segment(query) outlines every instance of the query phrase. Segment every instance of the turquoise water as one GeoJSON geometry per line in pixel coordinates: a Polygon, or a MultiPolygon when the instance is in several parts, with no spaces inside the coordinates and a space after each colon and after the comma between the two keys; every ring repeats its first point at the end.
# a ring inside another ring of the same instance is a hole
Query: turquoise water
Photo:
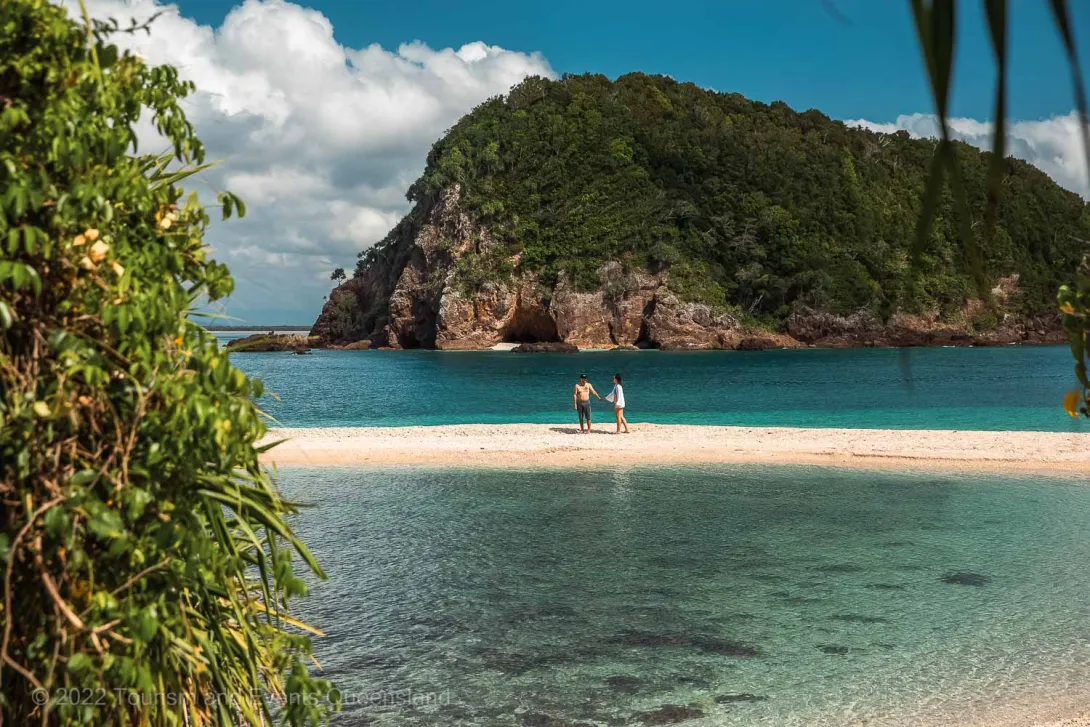
{"type": "MultiPolygon", "coordinates": [[[[1068,347],[1008,347],[1000,348],[810,350],[754,352],[593,352],[525,355],[506,352],[364,351],[316,351],[308,356],[280,353],[232,355],[236,366],[264,380],[271,395],[262,401],[263,408],[286,426],[385,426],[523,422],[552,423],[574,420],[570,393],[579,373],[585,370],[601,395],[608,393],[613,372],[623,373],[630,422],[825,427],[1067,431],[1088,430],[1087,425],[1067,417],[1060,405],[1064,392],[1074,384],[1073,364],[1068,347]]],[[[599,406],[599,416],[609,418],[612,413],[599,406]]]]}
{"type": "Polygon", "coordinates": [[[693,719],[684,724],[795,726],[1025,724],[1027,716],[1090,697],[1090,563],[1090,489],[1073,482],[883,473],[808,468],[720,467],[681,470],[565,471],[284,470],[281,484],[289,497],[319,504],[299,515],[297,526],[331,576],[301,602],[305,616],[329,635],[316,644],[316,655],[348,699],[337,725],[641,725],[684,714],[693,719]]]}

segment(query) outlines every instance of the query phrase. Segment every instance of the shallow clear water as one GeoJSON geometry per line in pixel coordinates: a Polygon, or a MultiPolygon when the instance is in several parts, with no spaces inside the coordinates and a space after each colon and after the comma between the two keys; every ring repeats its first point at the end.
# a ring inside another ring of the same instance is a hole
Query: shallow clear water
{"type": "Polygon", "coordinates": [[[349,699],[339,725],[500,725],[641,724],[665,704],[695,710],[693,725],[963,725],[975,719],[1018,722],[1066,700],[1090,697],[1090,537],[1090,488],[1072,482],[776,467],[718,467],[605,471],[284,470],[280,479],[288,497],[318,504],[299,515],[297,526],[331,576],[300,603],[304,615],[329,635],[317,642],[316,656],[349,699]]]}
{"type": "Polygon", "coordinates": [[[571,393],[578,374],[585,370],[601,395],[608,393],[613,372],[624,374],[628,420],[666,423],[827,427],[1071,431],[1088,430],[1085,423],[1070,419],[1060,406],[1064,392],[1074,385],[1073,363],[1068,347],[1007,347],[1003,348],[810,350],[755,352],[584,352],[577,354],[515,354],[507,352],[363,351],[317,351],[304,357],[289,353],[237,354],[231,357],[237,367],[264,380],[271,395],[261,405],[285,426],[385,426],[521,422],[554,423],[573,420],[571,393]]]}

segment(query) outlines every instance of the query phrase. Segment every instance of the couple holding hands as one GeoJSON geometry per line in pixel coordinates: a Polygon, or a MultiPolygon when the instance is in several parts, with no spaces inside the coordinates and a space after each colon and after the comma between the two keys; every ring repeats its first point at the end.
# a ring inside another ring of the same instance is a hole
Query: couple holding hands
{"type": "MultiPolygon", "coordinates": [[[[583,372],[574,388],[574,404],[579,416],[580,432],[585,434],[591,432],[591,405],[590,398],[592,394],[601,402],[603,398],[595,390],[588,380],[587,375],[583,372]],[[586,425],[584,430],[584,419],[586,425]]],[[[625,402],[621,376],[618,372],[613,378],[613,389],[603,400],[613,402],[617,428],[615,433],[623,433],[628,433],[628,425],[624,414],[625,402]]]]}

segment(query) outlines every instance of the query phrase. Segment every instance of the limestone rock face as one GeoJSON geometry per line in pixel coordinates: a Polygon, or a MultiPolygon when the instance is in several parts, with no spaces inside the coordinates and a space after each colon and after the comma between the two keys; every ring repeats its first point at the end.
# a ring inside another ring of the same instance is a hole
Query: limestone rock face
{"type": "Polygon", "coordinates": [[[1045,318],[1030,318],[1025,325],[1025,342],[1036,344],[1064,344],[1068,340],[1066,332],[1062,329],[1062,319],[1057,315],[1045,318]]]}
{"type": "MultiPolygon", "coordinates": [[[[845,316],[804,308],[791,312],[786,321],[787,334],[800,342],[817,347],[830,348],[869,346],[915,347],[920,346],[996,346],[1023,343],[1062,343],[1065,339],[1058,316],[1045,319],[1020,320],[1009,314],[1002,314],[997,319],[980,300],[969,300],[953,320],[942,320],[936,311],[923,314],[895,313],[884,324],[868,311],[861,311],[845,316]]],[[[1009,293],[1009,281],[992,292],[997,305],[1002,305],[1009,293]]]]}
{"type": "Polygon", "coordinates": [[[435,348],[448,350],[475,349],[488,348],[503,340],[505,330],[515,311],[517,294],[503,283],[486,283],[474,296],[467,297],[454,287],[447,287],[441,297],[436,328],[435,348]]]}
{"type": "Polygon", "coordinates": [[[489,348],[503,341],[557,341],[557,327],[548,309],[548,301],[533,279],[523,279],[512,283],[486,282],[474,293],[468,296],[453,283],[446,286],[440,301],[439,316],[436,325],[436,347],[440,349],[478,349],[489,348]]]}
{"type": "Polygon", "coordinates": [[[953,324],[940,322],[937,317],[900,313],[892,315],[887,324],[887,338],[892,345],[899,346],[952,345],[963,343],[967,346],[971,335],[962,328],[953,324]]]}
{"type": "Polygon", "coordinates": [[[605,346],[611,344],[610,331],[610,321],[606,314],[605,303],[602,292],[586,293],[572,291],[562,284],[555,290],[551,306],[551,313],[555,320],[559,339],[583,348],[592,348],[605,346]]]}
{"type": "Polygon", "coordinates": [[[371,341],[367,339],[363,339],[342,345],[340,344],[332,344],[328,346],[329,349],[334,350],[349,350],[353,351],[360,350],[370,350],[373,346],[371,341]]]}
{"type": "Polygon", "coordinates": [[[866,309],[845,315],[799,306],[786,319],[783,331],[769,331],[745,324],[734,314],[717,312],[707,305],[681,301],[668,287],[668,273],[633,272],[617,261],[604,263],[598,271],[599,285],[593,290],[575,289],[561,273],[558,283],[545,284],[519,267],[519,255],[504,260],[487,227],[478,223],[462,210],[460,186],[455,185],[418,204],[378,245],[365,253],[355,276],[332,291],[311,331],[317,345],[380,348],[488,349],[500,343],[565,343],[581,348],[652,348],[682,350],[881,346],[1002,345],[1013,343],[1059,343],[1065,339],[1058,316],[1022,321],[1002,311],[1018,295],[1018,275],[1001,278],[990,292],[990,305],[974,299],[944,319],[936,313],[894,313],[885,322],[866,309]]]}
{"type": "Polygon", "coordinates": [[[610,332],[612,340],[619,346],[633,346],[646,341],[646,324],[648,315],[659,290],[663,288],[664,282],[661,277],[655,277],[644,275],[635,275],[633,281],[634,285],[624,296],[608,303],[611,313],[610,332]]]}
{"type": "MultiPolygon", "coordinates": [[[[392,348],[408,348],[429,347],[433,341],[435,318],[433,305],[434,297],[428,289],[428,271],[424,264],[415,258],[405,267],[389,300],[389,322],[379,337],[386,340],[388,346],[392,348]]],[[[414,258],[420,257],[414,254],[414,258]]]]}
{"type": "Polygon", "coordinates": [[[459,256],[473,245],[475,226],[459,207],[460,189],[456,187],[442,193],[429,211],[424,222],[413,236],[406,263],[389,299],[389,318],[384,337],[387,345],[393,348],[433,348],[437,338],[437,323],[443,295],[451,269],[459,256]]]}
{"type": "Polygon", "coordinates": [[[715,316],[708,305],[680,302],[675,295],[664,289],[654,297],[650,313],[646,320],[647,338],[651,345],[662,350],[698,350],[735,348],[741,336],[739,321],[728,315],[715,316]]]}
{"type": "Polygon", "coordinates": [[[748,332],[737,340],[735,347],[738,350],[759,351],[777,349],[792,349],[803,348],[807,346],[789,335],[759,330],[754,330],[748,332]]]}
{"type": "Polygon", "coordinates": [[[879,320],[869,311],[860,311],[846,317],[839,316],[829,312],[817,311],[807,308],[801,308],[791,312],[786,321],[787,333],[793,338],[804,343],[821,347],[847,347],[881,345],[885,334],[884,328],[879,320]]]}
{"type": "Polygon", "coordinates": [[[658,290],[663,286],[662,278],[645,275],[624,275],[618,262],[605,264],[599,272],[602,282],[602,288],[591,292],[579,292],[562,281],[554,290],[549,311],[556,323],[557,338],[584,348],[608,348],[620,346],[633,346],[645,338],[646,316],[658,290]]]}

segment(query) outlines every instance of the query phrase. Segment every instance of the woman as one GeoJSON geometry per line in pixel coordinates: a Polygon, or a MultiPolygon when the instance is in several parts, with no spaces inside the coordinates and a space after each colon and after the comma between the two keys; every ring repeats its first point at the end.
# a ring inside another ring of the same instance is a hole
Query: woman
{"type": "Polygon", "coordinates": [[[617,426],[616,433],[621,433],[623,425],[623,433],[629,433],[627,421],[624,414],[625,402],[621,376],[618,372],[613,378],[614,387],[612,391],[607,395],[606,400],[613,402],[617,426]]]}

